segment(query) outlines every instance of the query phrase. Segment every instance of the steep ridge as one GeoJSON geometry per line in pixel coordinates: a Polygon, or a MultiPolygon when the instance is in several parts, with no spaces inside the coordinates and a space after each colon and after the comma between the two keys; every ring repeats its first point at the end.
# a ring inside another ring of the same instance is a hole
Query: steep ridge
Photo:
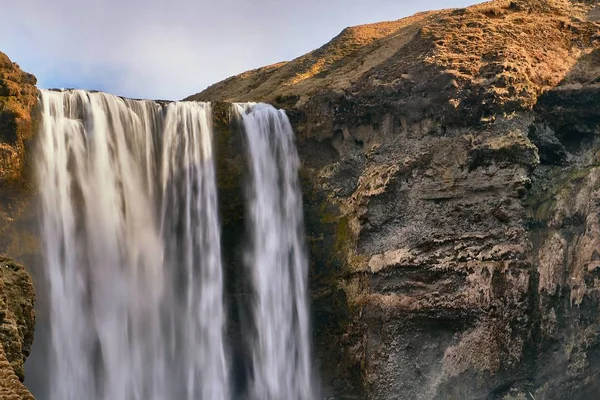
{"type": "Polygon", "coordinates": [[[598,225],[600,102],[600,8],[597,1],[498,0],[467,8],[424,13],[400,21],[349,28],[325,46],[295,60],[255,70],[227,79],[187,99],[210,101],[267,101],[287,109],[295,128],[302,163],[306,221],[311,249],[312,292],[317,348],[325,392],[336,398],[401,399],[514,399],[532,397],[539,399],[589,399],[600,390],[600,286],[597,249],[600,245],[598,225]]]}

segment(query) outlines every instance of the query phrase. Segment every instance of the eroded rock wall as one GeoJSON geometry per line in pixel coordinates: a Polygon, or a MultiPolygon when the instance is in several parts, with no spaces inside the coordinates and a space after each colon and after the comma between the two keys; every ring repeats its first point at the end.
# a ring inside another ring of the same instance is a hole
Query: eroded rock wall
{"type": "Polygon", "coordinates": [[[600,309],[598,299],[598,164],[600,123],[598,53],[600,46],[599,8],[597,2],[582,1],[497,0],[469,8],[421,14],[395,23],[351,28],[320,49],[292,61],[249,72],[216,85],[190,99],[274,102],[285,108],[295,124],[303,166],[307,228],[311,253],[311,279],[317,351],[325,393],[339,399],[591,399],[599,392],[600,309]]]}
{"type": "Polygon", "coordinates": [[[0,399],[34,399],[22,382],[24,378],[24,362],[30,352],[33,340],[35,317],[34,307],[35,295],[31,278],[23,266],[4,258],[0,262],[0,399]]]}
{"type": "Polygon", "coordinates": [[[0,306],[0,399],[34,399],[23,383],[24,377],[24,364],[32,346],[35,318],[34,308],[35,296],[32,279],[23,266],[5,257],[6,255],[18,258],[23,261],[32,261],[38,253],[38,238],[34,228],[31,197],[33,192],[28,161],[31,157],[30,144],[36,125],[37,90],[35,77],[24,72],[5,55],[0,52],[0,255],[0,306]]]}

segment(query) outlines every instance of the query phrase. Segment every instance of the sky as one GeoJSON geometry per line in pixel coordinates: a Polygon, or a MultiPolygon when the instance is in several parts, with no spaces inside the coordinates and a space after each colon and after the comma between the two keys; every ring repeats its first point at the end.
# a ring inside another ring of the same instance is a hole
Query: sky
{"type": "Polygon", "coordinates": [[[128,97],[176,100],[198,92],[210,85],[228,77],[254,68],[296,58],[326,43],[346,27],[367,23],[398,19],[421,11],[444,8],[462,7],[479,2],[470,0],[171,0],[2,0],[0,31],[0,49],[25,70],[37,76],[40,88],[78,88],[100,90],[128,97]]]}

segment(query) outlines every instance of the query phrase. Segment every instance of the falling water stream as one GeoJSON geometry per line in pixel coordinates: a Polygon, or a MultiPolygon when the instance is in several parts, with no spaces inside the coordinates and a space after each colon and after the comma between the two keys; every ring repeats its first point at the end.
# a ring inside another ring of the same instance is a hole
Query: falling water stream
{"type": "Polygon", "coordinates": [[[307,263],[303,246],[303,225],[301,195],[298,179],[298,156],[295,148],[293,131],[285,113],[265,104],[240,104],[237,110],[242,116],[248,144],[251,175],[250,202],[251,250],[247,261],[256,293],[256,300],[253,311],[257,330],[253,351],[254,384],[252,390],[253,398],[257,400],[272,400],[287,399],[308,400],[315,399],[311,382],[309,328],[308,324],[306,279],[307,273],[307,263]]]}
{"type": "MultiPolygon", "coordinates": [[[[42,121],[36,165],[42,204],[41,228],[44,247],[44,279],[48,294],[50,338],[46,400],[218,400],[231,398],[230,361],[225,331],[227,321],[212,139],[211,104],[190,102],[162,103],[123,99],[109,94],[78,91],[41,91],[42,121]]],[[[303,245],[301,196],[297,176],[298,161],[291,127],[284,113],[266,105],[242,104],[233,106],[243,121],[250,165],[248,198],[249,244],[245,261],[253,292],[253,323],[251,384],[246,397],[256,400],[307,400],[316,398],[311,377],[307,287],[307,263],[303,245]]]]}

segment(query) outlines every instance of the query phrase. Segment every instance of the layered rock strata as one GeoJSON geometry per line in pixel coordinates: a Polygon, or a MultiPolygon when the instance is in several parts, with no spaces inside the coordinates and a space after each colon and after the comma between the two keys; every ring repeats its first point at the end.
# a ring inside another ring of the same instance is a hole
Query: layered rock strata
{"type": "Polygon", "coordinates": [[[326,392],[339,399],[450,399],[485,398],[588,399],[600,390],[599,250],[598,195],[600,112],[600,9],[595,1],[496,0],[472,7],[419,14],[402,20],[346,29],[325,46],[295,60],[262,68],[233,77],[188,98],[192,100],[268,101],[287,109],[298,133],[298,143],[304,167],[303,176],[308,231],[311,246],[313,303],[317,348],[326,392]]]}

